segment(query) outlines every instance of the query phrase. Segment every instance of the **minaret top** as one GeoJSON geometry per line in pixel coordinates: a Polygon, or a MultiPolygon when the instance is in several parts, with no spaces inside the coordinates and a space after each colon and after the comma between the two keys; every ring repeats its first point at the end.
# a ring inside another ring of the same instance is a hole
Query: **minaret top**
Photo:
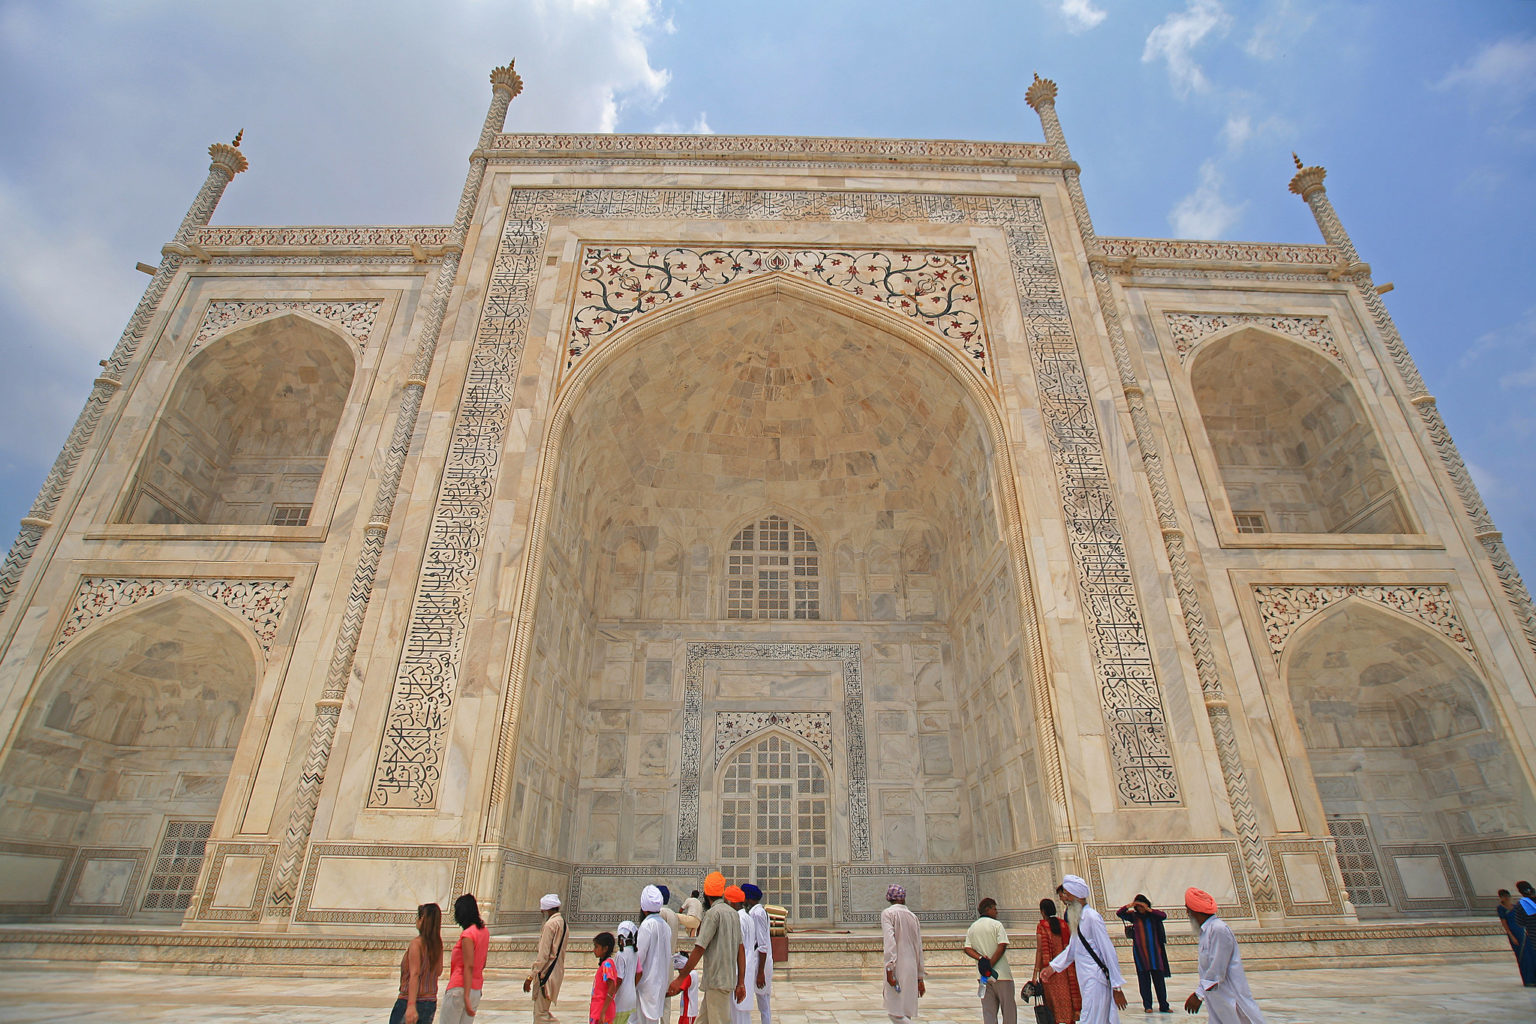
{"type": "Polygon", "coordinates": [[[494,90],[507,92],[510,98],[516,98],[521,92],[523,88],[523,81],[514,69],[515,61],[509,61],[507,65],[495,68],[490,73],[490,81],[494,90]]]}
{"type": "Polygon", "coordinates": [[[1298,171],[1290,181],[1289,190],[1296,194],[1305,198],[1309,197],[1313,192],[1324,188],[1323,182],[1327,172],[1322,166],[1305,166],[1297,154],[1293,152],[1293,160],[1298,171]]]}
{"type": "Polygon", "coordinates": [[[242,128],[234,138],[230,144],[216,143],[209,147],[209,154],[214,166],[223,168],[232,176],[247,169],[249,165],[247,159],[239,149],[243,136],[242,128]]]}
{"type": "Polygon", "coordinates": [[[1049,79],[1042,79],[1036,71],[1032,83],[1027,90],[1025,95],[1026,103],[1038,111],[1043,103],[1049,105],[1053,104],[1057,94],[1057,86],[1055,82],[1049,79]]]}

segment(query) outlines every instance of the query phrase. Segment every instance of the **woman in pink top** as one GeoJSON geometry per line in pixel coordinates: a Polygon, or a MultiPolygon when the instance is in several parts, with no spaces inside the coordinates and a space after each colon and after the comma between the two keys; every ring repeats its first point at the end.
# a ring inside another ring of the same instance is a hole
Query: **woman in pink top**
{"type": "Polygon", "coordinates": [[[442,1000],[439,1021],[443,1024],[464,1024],[474,1018],[481,995],[483,976],[488,950],[488,931],[480,915],[475,897],[471,894],[463,894],[454,902],[454,916],[462,931],[460,939],[453,948],[448,986],[442,1000]],[[469,965],[467,978],[465,964],[469,965]]]}

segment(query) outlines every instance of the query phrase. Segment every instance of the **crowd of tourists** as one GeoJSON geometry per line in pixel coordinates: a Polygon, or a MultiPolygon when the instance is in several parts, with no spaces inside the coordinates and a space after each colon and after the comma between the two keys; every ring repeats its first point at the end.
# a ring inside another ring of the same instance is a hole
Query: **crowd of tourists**
{"type": "MultiPolygon", "coordinates": [[[[596,965],[588,1008],[588,1024],[670,1024],[672,998],[678,999],[678,1024],[751,1024],[754,1008],[761,1024],[772,1024],[772,940],[762,890],[752,883],[732,884],[714,871],[674,912],[668,887],[654,883],[640,889],[637,916],[591,938],[596,965]]],[[[1026,1000],[1040,999],[1036,1019],[1059,1023],[1109,1024],[1128,1005],[1118,955],[1101,914],[1091,904],[1089,887],[1081,877],[1069,874],[1056,889],[1057,900],[1041,900],[1032,975],[1019,994],[1026,1000]]],[[[434,903],[417,907],[417,934],[401,958],[399,995],[389,1019],[393,1024],[465,1024],[476,1019],[490,938],[473,894],[457,898],[452,913],[461,933],[450,954],[448,983],[438,998],[444,955],[440,906],[434,903]]],[[[1199,945],[1196,985],[1182,1007],[1191,1014],[1205,1009],[1213,1024],[1262,1024],[1263,1019],[1249,989],[1233,934],[1209,894],[1192,887],[1185,894],[1185,910],[1199,945]]],[[[901,885],[890,885],[881,917],[884,971],[881,1006],[894,1024],[912,1024],[926,988],[921,926],[901,885]]],[[[1007,930],[998,919],[998,904],[988,897],[978,905],[978,918],[966,932],[964,952],[977,963],[984,1024],[1016,1024],[1017,1010],[1007,930]]],[[[1144,1010],[1168,1013],[1165,915],[1140,894],[1116,912],[1131,943],[1144,1010]]],[[[542,922],[538,943],[522,989],[532,997],[535,1024],[551,1024],[563,982],[568,931],[559,894],[550,893],[540,899],[542,922]]],[[[1522,881],[1523,901],[1502,917],[1509,928],[1536,921],[1536,894],[1522,881]]]]}
{"type": "Polygon", "coordinates": [[[1497,912],[1516,961],[1522,982],[1525,987],[1536,987],[1536,889],[1529,881],[1518,881],[1515,886],[1521,897],[1517,899],[1506,889],[1499,889],[1497,912]]]}

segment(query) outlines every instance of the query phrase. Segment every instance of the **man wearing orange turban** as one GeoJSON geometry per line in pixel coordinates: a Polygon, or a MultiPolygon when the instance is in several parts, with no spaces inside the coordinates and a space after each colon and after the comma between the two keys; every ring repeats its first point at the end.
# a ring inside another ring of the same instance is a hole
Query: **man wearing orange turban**
{"type": "Polygon", "coordinates": [[[1218,907],[1214,898],[1205,891],[1192,887],[1186,890],[1185,905],[1193,927],[1199,937],[1197,989],[1186,999],[1185,1008],[1189,1013],[1197,1013],[1205,1005],[1212,1024],[1264,1024],[1264,1019],[1251,993],[1231,928],[1217,915],[1218,907]]]}
{"type": "Polygon", "coordinates": [[[745,961],[739,915],[725,900],[727,885],[723,875],[717,871],[706,876],[703,889],[706,909],[693,948],[668,990],[668,995],[676,995],[695,966],[702,960],[702,998],[696,1024],[730,1024],[732,1003],[745,1000],[745,961]]]}

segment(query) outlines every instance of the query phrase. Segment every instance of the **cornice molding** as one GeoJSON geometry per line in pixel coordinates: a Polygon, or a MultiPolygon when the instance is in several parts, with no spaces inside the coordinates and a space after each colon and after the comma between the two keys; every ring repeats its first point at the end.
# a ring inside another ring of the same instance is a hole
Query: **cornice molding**
{"type": "Polygon", "coordinates": [[[882,163],[929,162],[1009,166],[1054,167],[1058,162],[1050,146],[1039,143],[904,139],[866,139],[819,137],[650,134],[507,133],[495,136],[486,155],[493,159],[568,159],[615,153],[661,161],[682,158],[709,161],[780,159],[788,161],[825,157],[844,161],[882,163]]]}

